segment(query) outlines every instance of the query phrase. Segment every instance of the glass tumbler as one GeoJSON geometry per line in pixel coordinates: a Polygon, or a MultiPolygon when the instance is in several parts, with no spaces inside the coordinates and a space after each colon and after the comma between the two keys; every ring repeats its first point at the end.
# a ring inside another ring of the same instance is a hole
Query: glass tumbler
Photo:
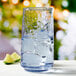
{"type": "Polygon", "coordinates": [[[54,55],[53,57],[54,47],[54,35],[53,20],[53,8],[39,7],[32,7],[28,8],[24,8],[23,11],[23,16],[22,31],[22,36],[21,51],[21,66],[25,69],[29,71],[37,72],[46,71],[52,68],[54,59],[53,60],[54,55]]]}

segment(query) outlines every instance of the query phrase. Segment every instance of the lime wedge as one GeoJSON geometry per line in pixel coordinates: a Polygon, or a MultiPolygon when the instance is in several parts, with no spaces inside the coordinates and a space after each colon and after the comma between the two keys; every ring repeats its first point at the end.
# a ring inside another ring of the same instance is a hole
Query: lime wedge
{"type": "Polygon", "coordinates": [[[20,60],[21,58],[15,51],[11,56],[14,61],[15,62],[21,61],[20,60]]]}
{"type": "Polygon", "coordinates": [[[4,63],[10,65],[8,64],[13,64],[14,62],[14,61],[10,55],[8,54],[6,54],[6,56],[4,60],[4,63]]]}

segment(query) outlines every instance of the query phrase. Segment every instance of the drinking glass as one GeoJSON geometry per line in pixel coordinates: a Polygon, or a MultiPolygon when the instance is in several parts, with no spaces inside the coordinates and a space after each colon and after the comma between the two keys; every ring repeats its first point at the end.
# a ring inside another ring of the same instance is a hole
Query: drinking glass
{"type": "Polygon", "coordinates": [[[53,60],[54,55],[53,57],[54,47],[54,37],[53,22],[53,8],[39,7],[31,7],[29,8],[24,8],[23,11],[23,16],[22,31],[22,37],[21,52],[21,66],[25,69],[29,71],[39,72],[44,71],[46,71],[52,68],[53,64],[53,62],[54,58],[53,60]]]}

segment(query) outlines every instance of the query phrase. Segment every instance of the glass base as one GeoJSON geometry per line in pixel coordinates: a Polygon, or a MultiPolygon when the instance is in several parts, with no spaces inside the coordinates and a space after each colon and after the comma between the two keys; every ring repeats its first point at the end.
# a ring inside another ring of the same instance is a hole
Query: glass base
{"type": "Polygon", "coordinates": [[[34,67],[28,66],[26,66],[22,64],[21,65],[26,71],[35,72],[41,72],[50,70],[53,66],[53,63],[47,63],[43,66],[40,66],[36,67],[32,66],[34,67]]]}

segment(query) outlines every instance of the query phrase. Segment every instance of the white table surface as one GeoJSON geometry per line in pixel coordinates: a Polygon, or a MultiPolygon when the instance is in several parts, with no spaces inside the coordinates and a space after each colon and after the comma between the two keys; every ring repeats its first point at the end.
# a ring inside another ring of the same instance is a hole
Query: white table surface
{"type": "Polygon", "coordinates": [[[20,63],[18,63],[10,65],[6,65],[2,62],[4,61],[0,61],[0,76],[76,76],[76,61],[72,60],[71,61],[67,61],[63,60],[65,61],[61,60],[63,61],[54,61],[54,65],[53,70],[50,71],[46,73],[34,73],[25,71],[20,65],[20,63]]]}

